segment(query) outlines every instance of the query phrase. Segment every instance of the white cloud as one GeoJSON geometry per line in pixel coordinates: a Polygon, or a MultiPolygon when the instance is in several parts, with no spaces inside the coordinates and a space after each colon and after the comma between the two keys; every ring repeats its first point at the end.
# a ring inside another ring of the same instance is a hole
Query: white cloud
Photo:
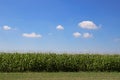
{"type": "Polygon", "coordinates": [[[1,28],[4,30],[11,30],[11,27],[10,27],[6,25],[1,28]]]}
{"type": "Polygon", "coordinates": [[[98,28],[94,22],[90,21],[83,21],[78,24],[79,26],[80,27],[84,29],[97,29],[98,28]]]}
{"type": "Polygon", "coordinates": [[[120,38],[117,38],[113,40],[116,42],[120,42],[120,38]]]}
{"type": "Polygon", "coordinates": [[[76,33],[73,33],[73,36],[76,38],[80,37],[82,34],[78,32],[74,32],[76,33]]]}
{"type": "Polygon", "coordinates": [[[37,34],[33,32],[34,33],[23,33],[22,35],[23,37],[34,38],[41,38],[43,36],[39,34],[37,34]]]}
{"type": "Polygon", "coordinates": [[[52,33],[48,33],[49,36],[54,35],[52,33]]]}
{"type": "Polygon", "coordinates": [[[64,27],[61,25],[59,25],[55,28],[58,30],[64,30],[64,27]]]}
{"type": "Polygon", "coordinates": [[[83,36],[83,38],[91,38],[92,36],[92,34],[88,33],[84,33],[83,36]]]}

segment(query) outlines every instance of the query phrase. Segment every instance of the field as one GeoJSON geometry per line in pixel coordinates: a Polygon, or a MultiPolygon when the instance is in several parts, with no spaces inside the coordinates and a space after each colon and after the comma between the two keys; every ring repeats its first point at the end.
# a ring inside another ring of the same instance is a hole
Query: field
{"type": "Polygon", "coordinates": [[[43,53],[35,54],[31,54],[27,53],[23,54],[16,53],[12,54],[1,53],[0,56],[0,72],[79,72],[83,71],[96,72],[120,72],[120,55],[107,55],[91,54],[41,54],[43,53]]]}
{"type": "Polygon", "coordinates": [[[38,73],[29,72],[27,73],[0,73],[0,80],[120,80],[120,73],[116,72],[56,72],[58,73],[54,72],[52,72],[48,73],[50,72],[46,72],[38,73]]]}
{"type": "Polygon", "coordinates": [[[45,54],[41,53],[37,54],[33,53],[27,53],[23,54],[17,53],[0,53],[0,80],[120,80],[120,55],[111,55],[89,54],[63,54],[47,53],[45,54]]]}
{"type": "Polygon", "coordinates": [[[28,54],[30,53],[20,54],[16,53],[12,54],[5,53],[1,53],[0,56],[0,72],[78,72],[85,71],[102,72],[111,72],[115,71],[116,72],[120,72],[120,55],[109,55],[87,54],[41,54],[28,54]]]}

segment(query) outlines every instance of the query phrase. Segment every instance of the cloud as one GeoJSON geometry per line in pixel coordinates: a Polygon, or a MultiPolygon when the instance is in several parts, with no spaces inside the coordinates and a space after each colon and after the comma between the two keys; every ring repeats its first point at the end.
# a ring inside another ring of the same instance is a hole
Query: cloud
{"type": "Polygon", "coordinates": [[[73,33],[73,36],[76,38],[78,38],[82,36],[84,38],[91,38],[92,36],[92,34],[88,33],[84,33],[82,34],[78,32],[74,32],[76,33],[73,33]]]}
{"type": "Polygon", "coordinates": [[[7,25],[3,25],[5,26],[1,27],[2,30],[9,31],[9,30],[16,31],[17,29],[18,28],[13,28],[7,25]]]}
{"type": "Polygon", "coordinates": [[[1,28],[4,30],[11,30],[12,28],[6,25],[1,28]]]}
{"type": "Polygon", "coordinates": [[[41,38],[43,36],[39,34],[37,34],[33,32],[34,33],[23,33],[22,35],[23,37],[32,38],[41,38]]]}
{"type": "Polygon", "coordinates": [[[49,36],[53,35],[53,33],[48,33],[49,36]]]}
{"type": "Polygon", "coordinates": [[[82,34],[78,32],[74,32],[76,33],[73,33],[73,36],[76,38],[80,37],[82,34]]]}
{"type": "Polygon", "coordinates": [[[83,38],[91,38],[92,36],[92,34],[88,33],[84,33],[83,36],[83,38]]]}
{"type": "Polygon", "coordinates": [[[55,28],[58,30],[64,30],[64,27],[61,25],[59,25],[55,28]]]}
{"type": "Polygon", "coordinates": [[[78,26],[84,29],[90,29],[95,30],[93,29],[98,29],[98,28],[94,22],[90,21],[83,21],[79,23],[78,26]]]}
{"type": "Polygon", "coordinates": [[[120,38],[117,38],[113,40],[116,42],[120,42],[120,38]]]}

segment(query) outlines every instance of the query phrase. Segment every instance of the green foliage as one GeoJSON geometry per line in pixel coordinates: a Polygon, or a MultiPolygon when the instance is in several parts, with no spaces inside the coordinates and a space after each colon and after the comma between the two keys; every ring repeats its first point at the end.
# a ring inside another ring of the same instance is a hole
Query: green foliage
{"type": "Polygon", "coordinates": [[[0,72],[24,72],[28,71],[37,72],[62,72],[60,71],[66,72],[70,72],[87,71],[116,71],[120,72],[120,55],[106,55],[90,54],[56,54],[52,53],[48,54],[38,53],[40,54],[32,53],[33,54],[29,53],[22,54],[16,53],[11,54],[5,53],[1,53],[0,56],[0,72]]]}

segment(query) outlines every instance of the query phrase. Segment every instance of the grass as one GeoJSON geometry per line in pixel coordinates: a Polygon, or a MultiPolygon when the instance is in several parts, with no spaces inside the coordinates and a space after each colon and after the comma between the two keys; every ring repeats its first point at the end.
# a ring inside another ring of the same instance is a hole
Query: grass
{"type": "Polygon", "coordinates": [[[31,72],[27,72],[25,73],[0,73],[0,80],[120,80],[120,73],[118,72],[44,72],[38,73],[34,72],[36,73],[31,72]]]}

